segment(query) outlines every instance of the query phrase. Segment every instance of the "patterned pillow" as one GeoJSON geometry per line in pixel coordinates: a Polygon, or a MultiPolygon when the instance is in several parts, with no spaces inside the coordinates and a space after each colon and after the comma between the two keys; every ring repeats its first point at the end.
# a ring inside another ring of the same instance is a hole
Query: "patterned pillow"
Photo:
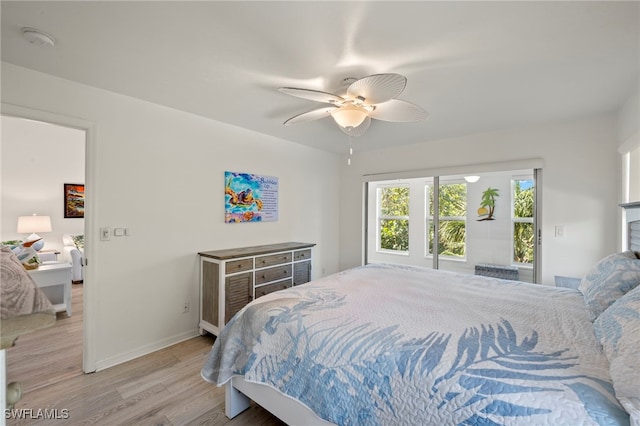
{"type": "Polygon", "coordinates": [[[583,293],[589,316],[592,322],[609,306],[626,293],[640,284],[640,261],[631,250],[610,255],[600,260],[582,280],[578,289],[583,293]]]}
{"type": "Polygon", "coordinates": [[[640,364],[637,350],[640,346],[640,286],[629,292],[614,303],[601,314],[594,323],[594,330],[598,339],[603,346],[604,352],[610,362],[610,372],[617,398],[631,416],[632,424],[640,424],[640,364]]]}
{"type": "Polygon", "coordinates": [[[35,312],[49,312],[53,317],[52,321],[55,321],[55,313],[51,304],[42,290],[38,288],[33,279],[25,270],[24,266],[17,257],[9,248],[5,246],[0,251],[0,282],[2,282],[2,286],[0,286],[0,296],[4,302],[0,304],[0,318],[3,320],[13,317],[29,314],[35,312]]]}
{"type": "Polygon", "coordinates": [[[78,249],[83,249],[84,247],[84,235],[80,234],[82,235],[71,235],[71,237],[74,243],[78,249]]]}
{"type": "Polygon", "coordinates": [[[36,269],[41,262],[38,253],[32,248],[30,244],[25,247],[23,242],[20,240],[10,240],[8,241],[4,241],[0,244],[3,249],[6,248],[12,251],[18,258],[27,269],[36,269]]]}

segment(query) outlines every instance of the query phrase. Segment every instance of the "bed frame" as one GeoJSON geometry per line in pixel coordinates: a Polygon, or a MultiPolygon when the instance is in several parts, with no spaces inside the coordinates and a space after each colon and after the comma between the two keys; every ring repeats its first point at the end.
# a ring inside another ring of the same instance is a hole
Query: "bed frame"
{"type": "Polygon", "coordinates": [[[292,426],[296,425],[305,426],[328,425],[334,425],[320,418],[310,409],[305,405],[291,398],[268,386],[262,384],[249,382],[240,376],[235,376],[226,384],[225,395],[225,414],[228,418],[232,418],[249,408],[251,400],[270,412],[288,425],[292,426]]]}
{"type": "MultiPolygon", "coordinates": [[[[289,425],[313,426],[318,425],[329,425],[333,424],[320,418],[305,405],[289,397],[266,385],[248,382],[240,376],[235,376],[226,384],[225,397],[225,413],[228,418],[232,418],[249,408],[251,399],[258,404],[289,425]]],[[[640,254],[640,202],[620,204],[624,208],[626,228],[625,244],[627,248],[640,254]]]]}

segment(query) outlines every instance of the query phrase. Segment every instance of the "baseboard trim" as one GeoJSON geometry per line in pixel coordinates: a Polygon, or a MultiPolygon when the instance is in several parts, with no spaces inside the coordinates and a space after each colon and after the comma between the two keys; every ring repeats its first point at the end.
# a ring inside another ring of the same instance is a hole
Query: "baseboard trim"
{"type": "Polygon", "coordinates": [[[140,357],[176,344],[192,338],[200,336],[199,329],[195,328],[186,332],[178,334],[162,340],[146,345],[140,347],[128,352],[104,359],[96,361],[96,372],[127,362],[140,357]]]}

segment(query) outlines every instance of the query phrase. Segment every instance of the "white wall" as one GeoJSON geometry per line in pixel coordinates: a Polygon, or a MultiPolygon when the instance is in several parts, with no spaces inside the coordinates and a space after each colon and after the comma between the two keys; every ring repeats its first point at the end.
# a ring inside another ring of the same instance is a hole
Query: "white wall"
{"type": "Polygon", "coordinates": [[[4,63],[2,67],[2,102],[93,122],[94,145],[88,148],[86,233],[88,263],[84,286],[93,295],[84,314],[96,317],[93,340],[96,367],[100,369],[195,335],[198,321],[198,251],[286,241],[316,242],[312,273],[315,278],[338,270],[339,158],[331,154],[161,106],[75,83],[4,63]],[[226,170],[277,176],[279,180],[279,221],[266,223],[224,224],[224,174],[226,170]],[[125,227],[131,230],[131,237],[112,237],[110,241],[98,241],[99,227],[125,227]],[[191,313],[182,314],[183,301],[191,302],[191,313]]]}
{"type": "Polygon", "coordinates": [[[618,113],[618,137],[619,145],[618,149],[619,153],[623,155],[622,160],[623,164],[622,177],[622,201],[627,202],[640,201],[640,79],[635,89],[618,113]]]}
{"type": "Polygon", "coordinates": [[[26,235],[17,234],[17,217],[34,213],[51,216],[52,233],[38,233],[45,241],[44,249],[55,249],[59,250],[63,247],[61,234],[82,234],[84,230],[84,218],[64,218],[63,189],[65,183],[84,184],[85,152],[85,132],[77,129],[8,116],[1,116],[0,164],[1,182],[0,203],[1,207],[0,240],[25,239],[26,235]]]}
{"type": "MultiPolygon", "coordinates": [[[[627,202],[640,201],[640,141],[637,147],[625,154],[625,158],[628,158],[628,164],[626,165],[628,182],[624,201],[627,202]]],[[[638,140],[640,140],[640,131],[638,140]]]]}
{"type": "Polygon", "coordinates": [[[629,95],[629,97],[618,113],[617,126],[618,139],[621,145],[629,143],[630,138],[634,140],[636,147],[638,146],[640,139],[638,136],[640,129],[640,76],[635,87],[629,95]]]}
{"type": "MultiPolygon", "coordinates": [[[[582,277],[596,261],[617,249],[618,232],[617,219],[619,212],[618,202],[619,164],[617,150],[616,120],[614,116],[601,116],[574,122],[507,130],[368,152],[355,151],[351,167],[344,160],[341,173],[340,269],[358,265],[362,262],[363,223],[362,210],[362,175],[371,174],[537,158],[544,160],[542,187],[542,230],[543,234],[542,255],[542,283],[552,284],[556,275],[582,277]],[[564,225],[565,237],[560,239],[554,236],[554,225],[564,225]]],[[[357,143],[366,145],[366,138],[357,143]]]]}

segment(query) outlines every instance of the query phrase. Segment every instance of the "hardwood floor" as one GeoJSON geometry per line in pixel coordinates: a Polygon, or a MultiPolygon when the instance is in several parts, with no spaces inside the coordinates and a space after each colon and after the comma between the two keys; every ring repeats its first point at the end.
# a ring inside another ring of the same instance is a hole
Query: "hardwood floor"
{"type": "Polygon", "coordinates": [[[82,374],[82,284],[73,284],[73,316],[68,318],[65,313],[58,313],[56,325],[34,333],[21,336],[14,347],[7,350],[7,382],[21,381],[24,395],[15,407],[25,418],[7,418],[7,425],[61,424],[68,425],[88,425],[92,424],[125,425],[285,425],[281,421],[262,408],[254,404],[248,410],[230,421],[224,414],[224,389],[207,383],[200,377],[200,370],[213,342],[213,336],[198,337],[111,368],[92,374],[82,374]]]}

